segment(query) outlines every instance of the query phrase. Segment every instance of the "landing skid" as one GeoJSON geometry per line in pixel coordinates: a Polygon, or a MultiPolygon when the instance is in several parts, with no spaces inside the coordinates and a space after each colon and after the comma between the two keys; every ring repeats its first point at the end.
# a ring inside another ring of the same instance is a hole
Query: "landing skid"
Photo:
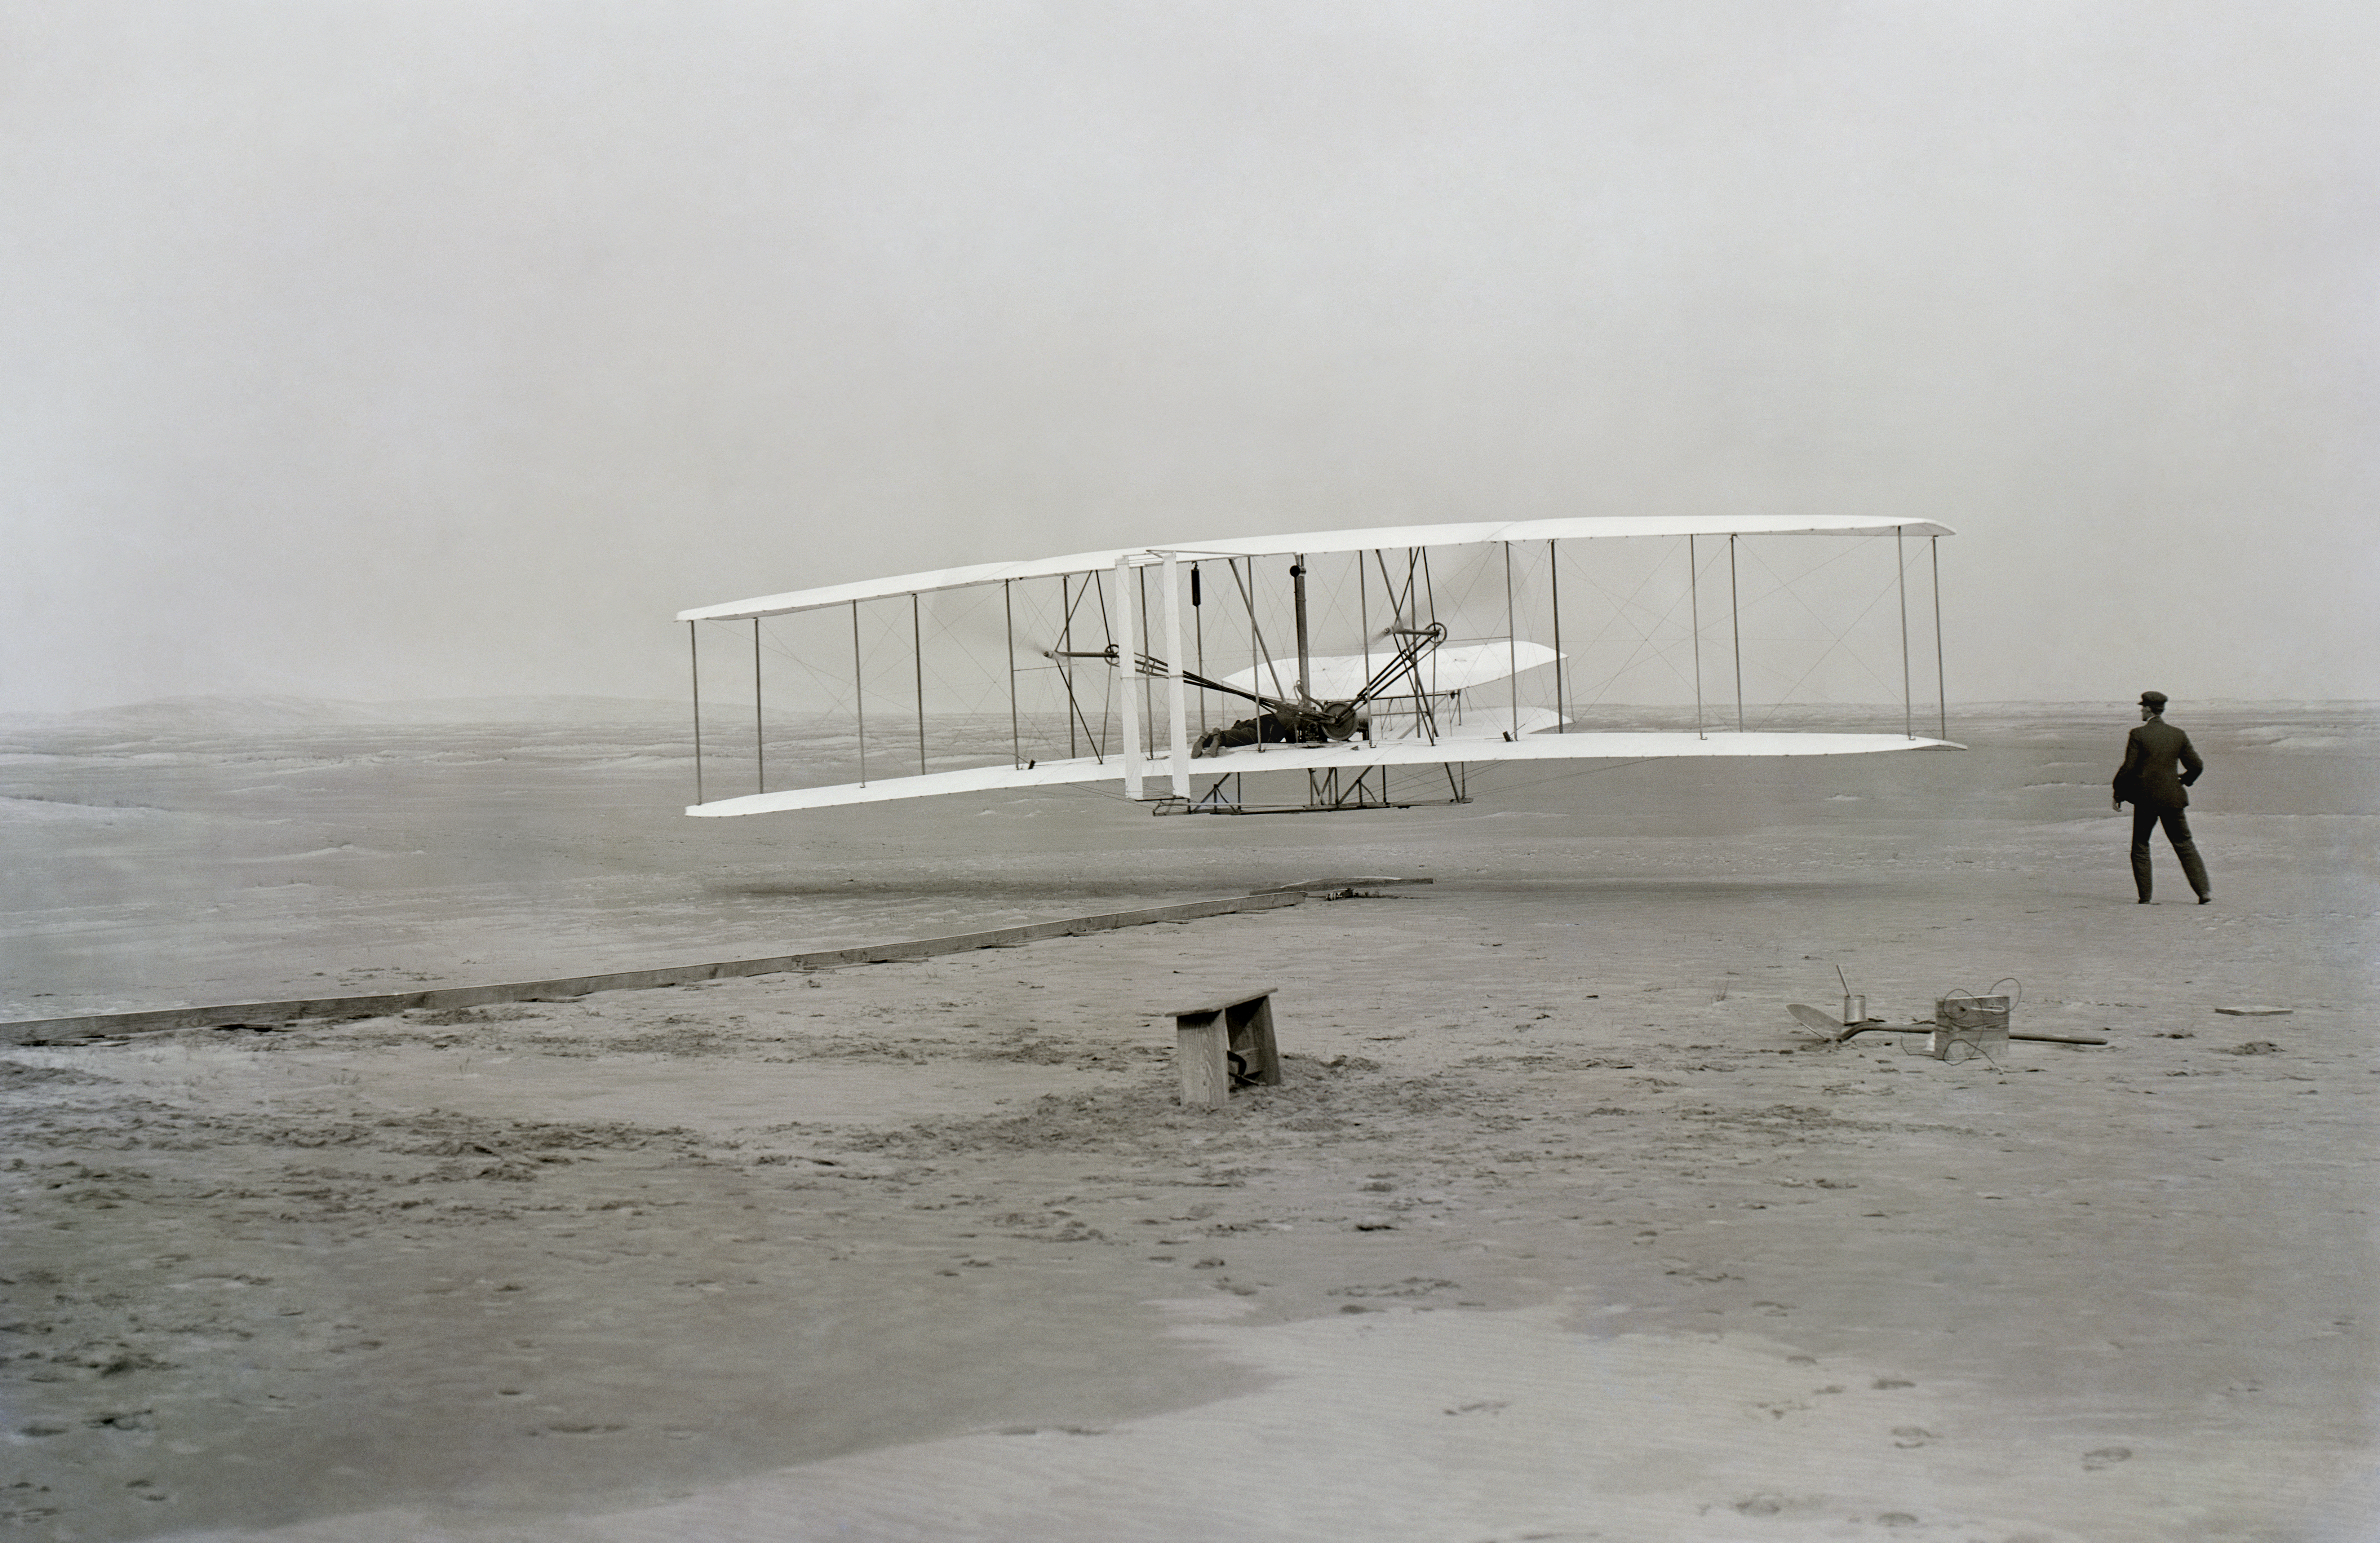
{"type": "Polygon", "coordinates": [[[1305,772],[1308,797],[1305,803],[1249,803],[1245,796],[1245,773],[1236,772],[1218,776],[1206,792],[1194,798],[1170,797],[1152,801],[1151,813],[1160,816],[1199,814],[1232,815],[1290,814],[1414,808],[1467,804],[1467,770],[1458,762],[1442,765],[1450,795],[1444,797],[1390,796],[1388,766],[1370,768],[1352,775],[1336,769],[1305,772]]]}

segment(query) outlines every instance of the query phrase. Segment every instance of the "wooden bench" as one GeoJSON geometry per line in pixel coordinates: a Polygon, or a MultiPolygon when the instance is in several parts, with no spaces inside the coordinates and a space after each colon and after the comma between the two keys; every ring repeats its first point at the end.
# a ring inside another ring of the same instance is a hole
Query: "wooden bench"
{"type": "Polygon", "coordinates": [[[1177,1061],[1184,1106],[1219,1110],[1226,1104],[1231,1091],[1239,1087],[1280,1085],[1281,1077],[1269,1000],[1270,987],[1167,1010],[1177,1025],[1177,1061]]]}

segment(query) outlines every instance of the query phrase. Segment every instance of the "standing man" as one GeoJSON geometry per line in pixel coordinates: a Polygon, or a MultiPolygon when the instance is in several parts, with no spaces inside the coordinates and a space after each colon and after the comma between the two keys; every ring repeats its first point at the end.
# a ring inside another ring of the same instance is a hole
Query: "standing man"
{"type": "Polygon", "coordinates": [[[2151,833],[2160,822],[2201,905],[2211,903],[2211,885],[2183,813],[2189,803],[2186,788],[2199,778],[2204,766],[2185,733],[2163,722],[2162,714],[2168,699],[2162,692],[2146,691],[2140,698],[2141,724],[2130,731],[2124,760],[2113,781],[2114,807],[2119,811],[2126,801],[2133,804],[2133,825],[2130,857],[2140,905],[2152,903],[2151,833]]]}

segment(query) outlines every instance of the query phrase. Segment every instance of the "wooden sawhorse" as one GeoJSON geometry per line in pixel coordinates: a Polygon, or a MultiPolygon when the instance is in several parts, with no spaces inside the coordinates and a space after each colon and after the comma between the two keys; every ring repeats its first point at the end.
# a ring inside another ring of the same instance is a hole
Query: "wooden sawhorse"
{"type": "Polygon", "coordinates": [[[1269,989],[1168,1010],[1177,1025],[1177,1062],[1181,1081],[1181,1100],[1185,1107],[1217,1109],[1224,1106],[1232,1090],[1239,1087],[1280,1085],[1281,1079],[1269,989]]]}

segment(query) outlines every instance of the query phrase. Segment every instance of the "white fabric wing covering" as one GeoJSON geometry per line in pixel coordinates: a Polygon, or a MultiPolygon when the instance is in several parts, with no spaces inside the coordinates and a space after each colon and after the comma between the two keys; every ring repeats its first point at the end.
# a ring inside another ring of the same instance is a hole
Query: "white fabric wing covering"
{"type": "Polygon", "coordinates": [[[1648,537],[1802,534],[1926,537],[1953,533],[1938,522],[1856,516],[1681,516],[1591,517],[1376,528],[1242,538],[1096,551],[1038,560],[977,565],[810,589],[679,612],[678,621],[722,620],[779,614],[892,596],[935,592],[974,585],[1111,569],[1121,560],[1146,566],[1171,552],[1184,560],[1416,548],[1486,543],[1648,537]]]}

